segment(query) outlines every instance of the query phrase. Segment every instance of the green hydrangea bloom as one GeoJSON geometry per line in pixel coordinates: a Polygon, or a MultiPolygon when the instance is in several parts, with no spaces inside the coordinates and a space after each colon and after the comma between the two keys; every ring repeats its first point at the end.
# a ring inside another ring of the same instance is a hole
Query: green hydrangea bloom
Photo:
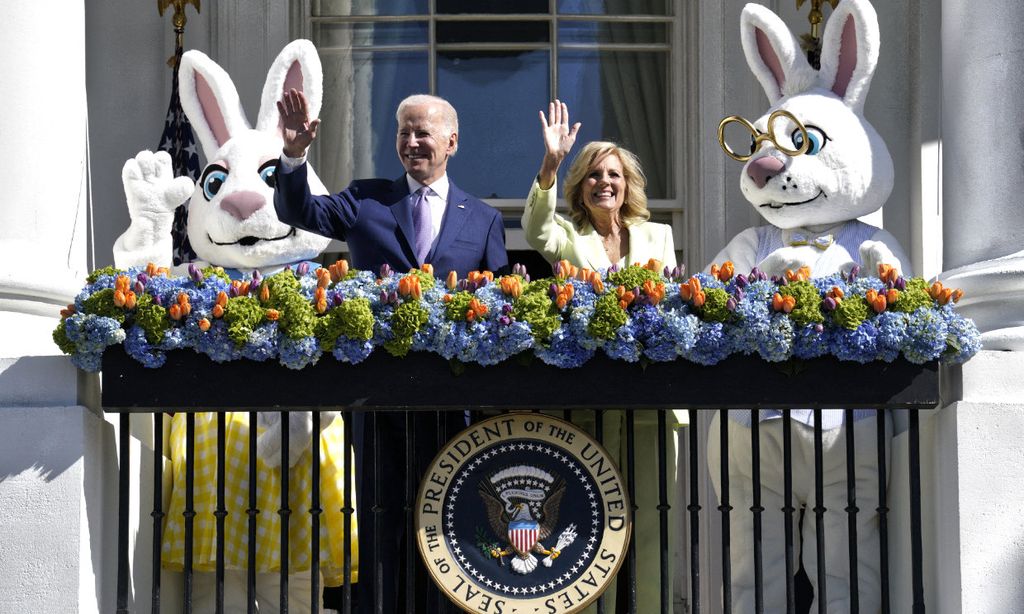
{"type": "Polygon", "coordinates": [[[726,322],[731,318],[732,314],[726,306],[730,296],[724,289],[718,288],[704,288],[705,302],[700,311],[700,314],[705,321],[720,322],[726,322]]]}
{"type": "Polygon", "coordinates": [[[856,329],[869,315],[871,310],[866,300],[862,297],[849,295],[843,299],[832,313],[833,320],[839,325],[850,330],[856,329]]]}
{"type": "Polygon", "coordinates": [[[264,279],[262,283],[268,285],[272,301],[280,294],[291,292],[298,292],[300,288],[300,282],[289,268],[280,272],[268,277],[264,279]]]}
{"type": "Polygon", "coordinates": [[[445,312],[446,318],[452,321],[465,321],[465,317],[466,313],[469,309],[470,302],[475,298],[473,294],[463,291],[449,295],[453,298],[445,305],[445,312]]]}
{"type": "Polygon", "coordinates": [[[95,283],[100,277],[107,276],[115,276],[125,274],[127,271],[112,266],[108,266],[96,270],[89,274],[86,279],[89,284],[95,283]]]}
{"type": "Polygon", "coordinates": [[[900,312],[911,313],[922,307],[929,307],[933,305],[933,300],[927,291],[928,285],[924,279],[920,278],[913,278],[908,280],[904,291],[900,292],[900,296],[896,302],[889,306],[891,310],[900,312]]]}
{"type": "Polygon", "coordinates": [[[277,309],[279,313],[278,324],[279,330],[290,338],[295,339],[300,339],[314,334],[317,318],[316,310],[303,296],[296,291],[280,291],[276,293],[272,290],[271,308],[277,309]]]}
{"type": "Polygon", "coordinates": [[[434,287],[436,280],[433,275],[422,271],[418,269],[411,270],[409,274],[414,275],[419,278],[421,290],[424,292],[434,287]]]}
{"type": "Polygon", "coordinates": [[[229,299],[224,309],[224,320],[228,326],[228,336],[238,346],[243,345],[251,333],[263,320],[266,312],[257,299],[249,296],[240,296],[229,299]]]}
{"type": "Polygon", "coordinates": [[[76,349],[76,345],[68,339],[65,324],[66,318],[62,317],[59,323],[52,333],[52,338],[55,343],[63,353],[69,355],[74,353],[76,349]]]}
{"type": "Polygon", "coordinates": [[[588,326],[588,331],[593,337],[603,339],[614,339],[617,330],[627,322],[627,315],[620,305],[618,297],[612,293],[607,293],[596,300],[594,314],[588,326]]]}
{"type": "Polygon", "coordinates": [[[144,294],[138,297],[134,316],[135,322],[144,330],[148,343],[158,343],[171,325],[168,315],[167,309],[155,303],[150,295],[144,294]]]}
{"type": "Polygon", "coordinates": [[[93,314],[112,318],[123,324],[125,320],[125,310],[116,306],[113,299],[114,290],[110,288],[97,291],[83,302],[83,309],[84,313],[93,314]]]}
{"type": "Polygon", "coordinates": [[[317,319],[315,327],[315,333],[324,351],[332,351],[338,338],[343,335],[351,339],[365,341],[372,337],[374,322],[368,299],[363,298],[346,300],[339,306],[329,310],[324,316],[317,319]]]}
{"type": "Polygon", "coordinates": [[[207,266],[201,270],[204,279],[211,277],[216,277],[229,284],[232,281],[222,267],[216,266],[207,266]]]}
{"type": "Polygon", "coordinates": [[[518,321],[526,322],[530,327],[533,337],[539,342],[545,342],[562,326],[562,316],[554,303],[548,296],[545,289],[537,290],[543,286],[531,284],[513,304],[512,316],[518,321]]]}
{"type": "Polygon", "coordinates": [[[405,356],[411,347],[413,335],[429,320],[429,311],[421,305],[419,301],[404,301],[394,311],[390,320],[394,339],[384,343],[384,349],[394,356],[399,357],[405,356]]]}
{"type": "Polygon", "coordinates": [[[789,315],[795,326],[802,327],[814,323],[824,323],[824,317],[821,311],[822,298],[815,286],[808,281],[792,281],[778,290],[781,296],[793,296],[796,300],[796,306],[789,315]]]}
{"type": "Polygon", "coordinates": [[[638,287],[642,287],[644,283],[649,280],[657,282],[661,280],[661,276],[659,272],[652,271],[641,266],[632,265],[608,275],[609,281],[615,286],[623,286],[628,290],[638,287]]]}

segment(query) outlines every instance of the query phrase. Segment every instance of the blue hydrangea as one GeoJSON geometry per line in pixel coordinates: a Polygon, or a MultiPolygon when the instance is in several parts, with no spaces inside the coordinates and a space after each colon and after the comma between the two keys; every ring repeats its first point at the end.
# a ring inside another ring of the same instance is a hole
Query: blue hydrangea
{"type": "Polygon", "coordinates": [[[633,327],[628,323],[617,329],[616,335],[613,339],[607,340],[603,343],[602,348],[607,355],[614,359],[629,362],[634,362],[638,361],[641,355],[641,345],[634,333],[633,327]]]}
{"type": "Polygon", "coordinates": [[[690,350],[686,355],[687,359],[699,364],[708,366],[716,364],[728,356],[730,352],[722,323],[714,322],[701,322],[697,330],[695,342],[690,350]]]}
{"type": "Polygon", "coordinates": [[[759,339],[757,352],[762,358],[770,362],[780,362],[790,358],[792,351],[794,333],[792,321],[783,313],[776,313],[771,317],[767,328],[759,339]]]}
{"type": "Polygon", "coordinates": [[[875,317],[875,324],[878,330],[877,341],[877,359],[890,362],[898,358],[905,341],[907,333],[907,314],[899,312],[886,311],[875,317]]]}
{"type": "Polygon", "coordinates": [[[878,351],[878,331],[872,319],[865,320],[856,330],[840,329],[835,331],[833,337],[835,343],[833,353],[841,360],[847,360],[862,363],[866,363],[874,360],[878,351]]]}
{"type": "Polygon", "coordinates": [[[166,353],[149,343],[146,338],[145,332],[140,326],[133,326],[127,331],[124,343],[124,348],[127,354],[147,368],[157,368],[163,366],[166,361],[166,353]]]}
{"type": "Polygon", "coordinates": [[[585,348],[579,343],[571,328],[563,326],[553,333],[547,346],[535,346],[535,355],[546,364],[563,368],[574,368],[585,364],[594,354],[594,348],[585,348]]]}
{"type": "Polygon", "coordinates": [[[938,358],[946,348],[948,329],[945,318],[934,310],[922,308],[909,315],[907,322],[907,335],[903,350],[904,357],[909,361],[916,364],[921,364],[938,358]]]}
{"type": "Polygon", "coordinates": [[[374,346],[371,341],[353,340],[345,336],[339,336],[335,343],[335,346],[332,352],[333,357],[344,363],[357,364],[366,359],[374,351],[374,346]]]}
{"type": "Polygon", "coordinates": [[[829,354],[832,343],[832,331],[815,324],[809,324],[794,331],[793,348],[793,357],[806,360],[820,357],[829,354]]]}
{"type": "Polygon", "coordinates": [[[278,354],[278,338],[279,334],[277,322],[269,322],[256,327],[248,336],[246,342],[242,348],[242,357],[259,362],[275,358],[278,354]]]}
{"type": "Polygon", "coordinates": [[[685,354],[694,346],[699,320],[695,316],[674,311],[670,311],[663,314],[661,319],[662,325],[660,329],[647,340],[643,354],[653,361],[664,362],[672,361],[685,354]]]}
{"type": "Polygon", "coordinates": [[[223,320],[216,320],[208,331],[199,336],[195,347],[196,351],[207,355],[215,362],[224,362],[241,358],[243,353],[228,336],[227,327],[223,320]]]}
{"type": "Polygon", "coordinates": [[[982,346],[981,334],[973,322],[956,313],[948,304],[941,312],[946,322],[948,337],[951,341],[950,345],[954,351],[944,353],[941,357],[941,361],[952,364],[958,364],[962,363],[981,350],[982,346]]]}
{"type": "Polygon", "coordinates": [[[279,363],[291,369],[301,369],[308,365],[316,364],[322,353],[318,340],[314,336],[310,336],[294,339],[287,336],[281,336],[279,340],[279,363]]]}

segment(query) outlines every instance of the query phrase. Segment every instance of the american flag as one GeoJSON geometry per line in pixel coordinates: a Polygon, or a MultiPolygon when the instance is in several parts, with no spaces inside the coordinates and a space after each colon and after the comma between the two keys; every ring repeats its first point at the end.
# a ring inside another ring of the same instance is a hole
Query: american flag
{"type": "MultiPolygon", "coordinates": [[[[176,45],[171,98],[158,150],[166,151],[170,154],[175,177],[188,176],[194,181],[198,180],[200,174],[199,159],[194,136],[190,124],[181,107],[179,92],[178,68],[183,51],[182,46],[176,45]]],[[[196,256],[190,245],[187,235],[187,202],[176,210],[172,228],[173,248],[173,265],[194,260],[196,256]]]]}

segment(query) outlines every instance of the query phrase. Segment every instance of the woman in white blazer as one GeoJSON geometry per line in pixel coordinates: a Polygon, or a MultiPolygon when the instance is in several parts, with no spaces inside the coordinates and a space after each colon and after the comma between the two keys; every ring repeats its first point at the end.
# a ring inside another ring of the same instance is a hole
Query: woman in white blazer
{"type": "MultiPolygon", "coordinates": [[[[651,257],[672,268],[676,265],[671,226],[650,222],[645,191],[646,180],[636,155],[611,142],[591,142],[584,146],[573,162],[566,176],[565,196],[569,209],[568,218],[556,213],[556,172],[572,147],[581,124],[570,125],[567,105],[557,100],[549,104],[548,116],[540,112],[545,153],[541,168],[529,194],[522,221],[528,243],[552,263],[566,258],[574,266],[606,271],[611,265],[646,264],[651,257]]],[[[660,612],[660,574],[659,495],[657,445],[657,414],[649,410],[635,413],[634,447],[635,503],[638,507],[634,518],[637,562],[637,612],[660,612]]],[[[603,444],[613,458],[617,458],[626,478],[625,411],[614,410],[604,413],[603,444]]],[[[674,502],[676,454],[674,429],[686,420],[685,412],[679,411],[668,414],[668,501],[674,502]]],[[[671,509],[669,549],[676,543],[676,529],[682,521],[679,505],[671,509]]],[[[608,604],[616,603],[615,584],[604,593],[608,604]]],[[[590,415],[579,415],[573,420],[582,425],[589,422],[590,415]]],[[[670,568],[669,581],[675,576],[670,568]]]]}
{"type": "Polygon", "coordinates": [[[575,159],[566,176],[565,197],[569,207],[569,219],[556,213],[557,192],[556,172],[574,144],[580,123],[569,126],[567,105],[557,100],[549,105],[548,117],[540,113],[546,150],[540,171],[531,189],[522,218],[522,224],[528,243],[553,263],[566,258],[575,266],[596,270],[636,263],[646,264],[651,257],[672,268],[676,263],[671,226],[649,222],[645,190],[646,180],[635,154],[611,142],[596,141],[586,144],[575,159]]]}

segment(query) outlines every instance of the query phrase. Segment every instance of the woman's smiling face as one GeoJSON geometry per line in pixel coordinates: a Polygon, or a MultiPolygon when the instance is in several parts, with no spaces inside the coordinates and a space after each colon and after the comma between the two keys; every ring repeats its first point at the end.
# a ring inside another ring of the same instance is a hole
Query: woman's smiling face
{"type": "Polygon", "coordinates": [[[591,215],[617,215],[623,204],[626,196],[627,186],[621,161],[617,155],[609,154],[597,160],[588,172],[584,180],[582,188],[583,204],[591,215]]]}

